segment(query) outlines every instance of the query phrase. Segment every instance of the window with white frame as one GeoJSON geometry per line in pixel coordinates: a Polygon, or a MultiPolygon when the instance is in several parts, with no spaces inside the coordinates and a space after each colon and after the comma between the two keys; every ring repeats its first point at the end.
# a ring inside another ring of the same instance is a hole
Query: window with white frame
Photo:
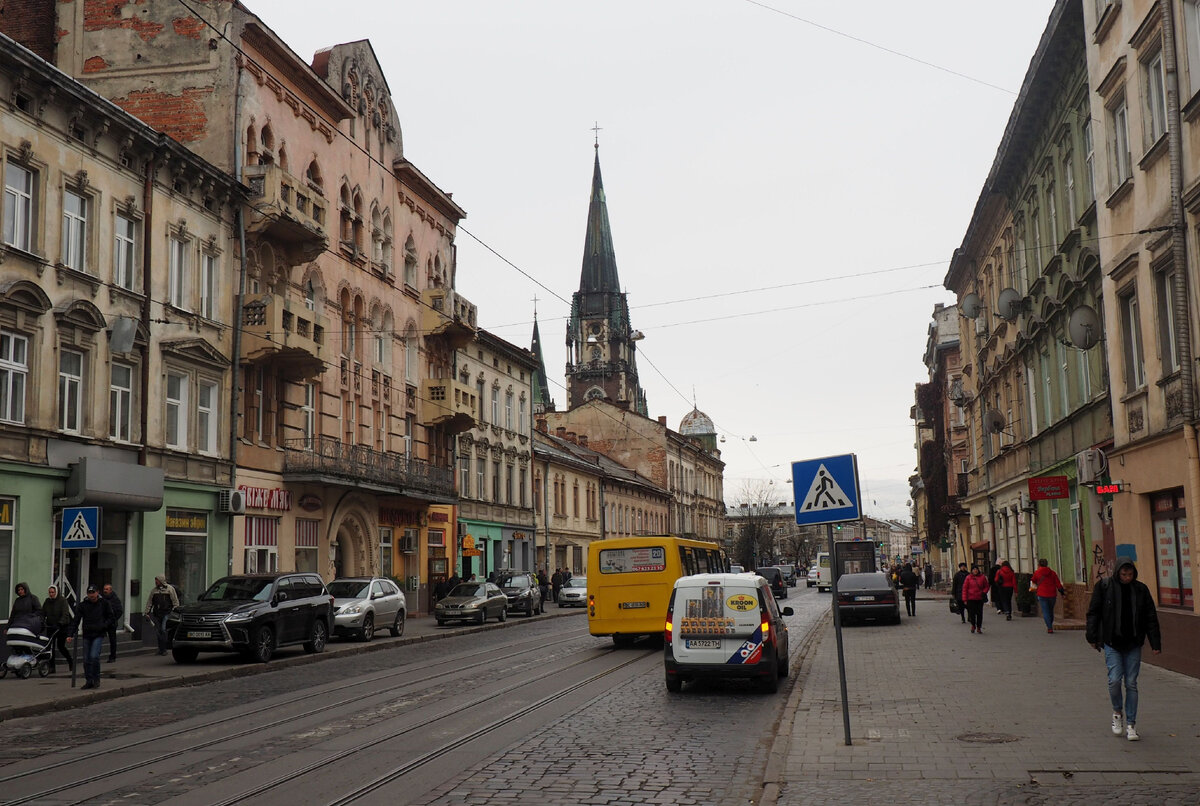
{"type": "Polygon", "coordinates": [[[32,249],[34,241],[36,175],[34,171],[8,159],[5,163],[5,181],[3,235],[4,243],[27,252],[32,249]]]}
{"type": "MultiPolygon", "coordinates": [[[[381,576],[390,577],[393,573],[393,545],[394,541],[393,534],[393,529],[390,527],[380,527],[379,531],[380,569],[381,576]]],[[[377,588],[380,587],[383,583],[376,582],[372,584],[377,588]]]]}
{"type": "Polygon", "coordinates": [[[1095,152],[1092,125],[1089,112],[1089,107],[1085,104],[1078,113],[1084,122],[1082,130],[1085,158],[1086,201],[1089,205],[1095,198],[1095,152]]]}
{"type": "Polygon", "coordinates": [[[219,421],[218,400],[218,384],[214,382],[201,380],[197,386],[197,449],[199,453],[212,455],[218,453],[218,425],[219,421]]]}
{"type": "Polygon", "coordinates": [[[1053,409],[1053,373],[1051,360],[1048,352],[1042,352],[1039,357],[1042,382],[1041,394],[1042,398],[1042,414],[1044,421],[1047,426],[1054,422],[1053,409]]]}
{"type": "Polygon", "coordinates": [[[315,436],[316,386],[312,383],[306,383],[302,385],[303,391],[303,401],[301,405],[301,425],[305,449],[312,449],[315,436]]]}
{"type": "Polygon", "coordinates": [[[251,574],[260,573],[273,573],[278,571],[278,529],[279,519],[274,517],[245,516],[245,573],[251,574]]]}
{"type": "Polygon", "coordinates": [[[1056,341],[1056,356],[1059,368],[1059,390],[1060,416],[1064,418],[1068,416],[1070,410],[1069,387],[1068,381],[1069,377],[1069,361],[1066,346],[1060,341],[1056,341]]]}
{"type": "Polygon", "coordinates": [[[494,424],[499,424],[501,421],[499,411],[499,387],[493,387],[491,391],[491,411],[490,422],[494,424]]]}
{"type": "Polygon", "coordinates": [[[1144,147],[1147,151],[1166,132],[1166,98],[1162,51],[1160,47],[1157,51],[1141,62],[1141,68],[1143,84],[1143,98],[1145,106],[1143,123],[1145,140],[1144,147]]]}
{"type": "Polygon", "coordinates": [[[1044,264],[1042,249],[1042,235],[1040,225],[1040,211],[1036,203],[1029,213],[1029,231],[1033,242],[1032,247],[1033,264],[1027,279],[1031,281],[1041,274],[1044,264]]]}
{"type": "Polygon", "coordinates": [[[502,481],[501,470],[501,464],[499,460],[492,460],[492,474],[491,501],[497,503],[501,503],[501,485],[502,481]]]}
{"type": "Polygon", "coordinates": [[[71,190],[64,190],[63,195],[62,252],[61,257],[63,265],[76,271],[87,272],[87,249],[89,200],[86,196],[71,190]]]}
{"type": "Polygon", "coordinates": [[[462,498],[470,498],[471,482],[470,484],[471,470],[471,461],[469,455],[464,455],[459,457],[459,493],[462,498]]]}
{"type": "Polygon", "coordinates": [[[114,248],[113,281],[116,286],[129,290],[133,290],[136,280],[136,262],[137,250],[136,246],[137,222],[133,219],[119,214],[115,217],[114,232],[114,248]]]}
{"type": "Polygon", "coordinates": [[[1044,176],[1044,202],[1046,210],[1049,240],[1052,250],[1059,241],[1060,236],[1056,195],[1056,185],[1053,175],[1053,170],[1049,169],[1044,176]]]}
{"type": "Polygon", "coordinates": [[[19,424],[24,423],[26,391],[28,375],[28,338],[12,332],[0,330],[0,421],[19,424]]]}
{"type": "Polygon", "coordinates": [[[110,370],[109,431],[109,437],[115,441],[130,442],[132,435],[133,412],[132,408],[134,371],[133,366],[114,361],[110,370]]]}
{"type": "Polygon", "coordinates": [[[1159,312],[1160,343],[1164,374],[1170,374],[1180,369],[1180,365],[1174,305],[1175,285],[1180,279],[1173,265],[1156,273],[1155,278],[1157,289],[1159,312]]]}
{"type": "Polygon", "coordinates": [[[1078,218],[1074,169],[1073,151],[1067,150],[1062,159],[1062,165],[1066,206],[1066,213],[1068,217],[1067,224],[1068,228],[1074,228],[1078,218]]]}
{"type": "Polygon", "coordinates": [[[476,482],[477,496],[479,500],[485,500],[486,482],[486,459],[479,455],[476,459],[476,482]]]}
{"type": "Polygon", "coordinates": [[[1110,193],[1113,192],[1132,176],[1132,162],[1130,152],[1128,125],[1128,112],[1125,94],[1123,90],[1107,108],[1107,116],[1109,139],[1109,159],[1111,175],[1110,193]]]}
{"type": "Polygon", "coordinates": [[[58,428],[68,433],[80,433],[82,425],[82,402],[84,355],[79,352],[65,349],[60,352],[59,365],[59,386],[58,390],[59,406],[58,428]]]}
{"type": "Polygon", "coordinates": [[[215,317],[216,307],[218,260],[216,256],[205,252],[201,257],[200,288],[200,315],[210,320],[215,317]]]}
{"type": "Polygon", "coordinates": [[[188,242],[182,238],[172,237],[169,241],[168,292],[168,303],[177,308],[184,309],[185,287],[188,268],[188,242]]]}
{"type": "Polygon", "coordinates": [[[508,390],[505,394],[505,428],[511,431],[513,428],[513,405],[514,395],[512,391],[508,390]]]}
{"type": "Polygon", "coordinates": [[[1090,401],[1092,394],[1090,354],[1088,351],[1082,351],[1078,356],[1077,364],[1078,380],[1080,392],[1080,398],[1083,403],[1090,401]]]}
{"type": "Polygon", "coordinates": [[[182,450],[187,449],[187,417],[188,379],[186,375],[169,371],[166,376],[165,401],[165,427],[164,440],[167,447],[182,450]]]}
{"type": "Polygon", "coordinates": [[[1037,373],[1033,365],[1027,365],[1025,369],[1025,375],[1027,395],[1026,403],[1029,416],[1029,433],[1031,436],[1038,433],[1039,428],[1038,417],[1037,373]]]}
{"type": "Polygon", "coordinates": [[[296,571],[304,572],[318,572],[318,561],[317,550],[319,546],[319,530],[321,521],[316,519],[296,518],[295,525],[296,571]]]}
{"type": "Polygon", "coordinates": [[[1145,375],[1142,339],[1140,328],[1139,308],[1137,294],[1131,292],[1118,297],[1122,328],[1122,349],[1125,367],[1124,377],[1127,392],[1135,391],[1145,386],[1145,375]]]}
{"type": "Polygon", "coordinates": [[[524,433],[527,431],[527,402],[523,393],[518,401],[518,433],[524,433]]]}
{"type": "Polygon", "coordinates": [[[415,333],[411,333],[405,337],[405,379],[407,383],[412,384],[416,383],[418,376],[418,364],[419,358],[417,337],[415,333]]]}

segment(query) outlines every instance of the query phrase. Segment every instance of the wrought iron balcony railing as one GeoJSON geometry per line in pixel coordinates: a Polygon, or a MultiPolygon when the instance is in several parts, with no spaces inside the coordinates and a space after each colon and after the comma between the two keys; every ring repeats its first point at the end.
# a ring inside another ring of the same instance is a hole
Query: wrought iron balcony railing
{"type": "Polygon", "coordinates": [[[336,438],[319,436],[286,441],[283,471],[285,476],[315,476],[346,481],[347,485],[391,489],[398,494],[425,493],[442,496],[454,496],[453,469],[433,465],[426,461],[394,453],[382,452],[363,446],[346,444],[336,438]]]}

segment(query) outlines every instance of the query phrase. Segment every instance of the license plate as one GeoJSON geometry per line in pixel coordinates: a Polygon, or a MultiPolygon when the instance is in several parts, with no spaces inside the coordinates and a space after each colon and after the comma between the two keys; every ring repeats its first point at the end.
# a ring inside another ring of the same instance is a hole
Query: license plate
{"type": "Polygon", "coordinates": [[[861,595],[859,596],[855,596],[854,599],[856,601],[875,601],[876,597],[871,595],[861,595]]]}
{"type": "Polygon", "coordinates": [[[213,637],[210,631],[188,631],[185,637],[192,639],[207,639],[213,637]]]}
{"type": "Polygon", "coordinates": [[[649,602],[621,602],[619,605],[619,609],[643,609],[649,607],[649,602]]]}
{"type": "Polygon", "coordinates": [[[689,649],[721,649],[721,640],[690,639],[685,641],[685,647],[689,649]]]}

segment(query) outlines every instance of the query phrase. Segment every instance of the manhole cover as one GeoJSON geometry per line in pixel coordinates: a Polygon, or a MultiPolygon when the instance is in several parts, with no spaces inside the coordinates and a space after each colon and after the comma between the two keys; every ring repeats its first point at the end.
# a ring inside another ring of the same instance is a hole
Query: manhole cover
{"type": "Polygon", "coordinates": [[[996,733],[970,733],[960,735],[956,737],[960,741],[976,743],[1006,743],[1019,741],[1019,737],[1010,734],[996,733]]]}

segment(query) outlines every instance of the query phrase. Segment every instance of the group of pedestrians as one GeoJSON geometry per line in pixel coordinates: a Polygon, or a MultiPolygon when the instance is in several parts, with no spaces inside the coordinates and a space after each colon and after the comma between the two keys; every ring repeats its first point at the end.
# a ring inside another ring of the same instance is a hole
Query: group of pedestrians
{"type": "MultiPolygon", "coordinates": [[[[1112,715],[1110,726],[1113,734],[1134,742],[1140,739],[1136,726],[1139,696],[1138,684],[1143,646],[1149,642],[1153,655],[1161,653],[1161,635],[1154,601],[1146,585],[1138,581],[1136,565],[1128,557],[1120,557],[1113,576],[1101,579],[1093,589],[1086,615],[1086,641],[1104,656],[1112,715]]],[[[951,596],[964,622],[970,621],[972,634],[982,634],[983,611],[990,590],[1000,586],[1000,594],[996,599],[997,611],[1011,620],[1011,595],[1017,584],[1009,563],[1005,560],[993,570],[992,582],[977,565],[960,564],[952,582],[951,596]]],[[[1054,633],[1053,623],[1057,597],[1066,593],[1061,580],[1043,557],[1031,578],[1031,590],[1035,592],[1048,635],[1054,633]]]]}

